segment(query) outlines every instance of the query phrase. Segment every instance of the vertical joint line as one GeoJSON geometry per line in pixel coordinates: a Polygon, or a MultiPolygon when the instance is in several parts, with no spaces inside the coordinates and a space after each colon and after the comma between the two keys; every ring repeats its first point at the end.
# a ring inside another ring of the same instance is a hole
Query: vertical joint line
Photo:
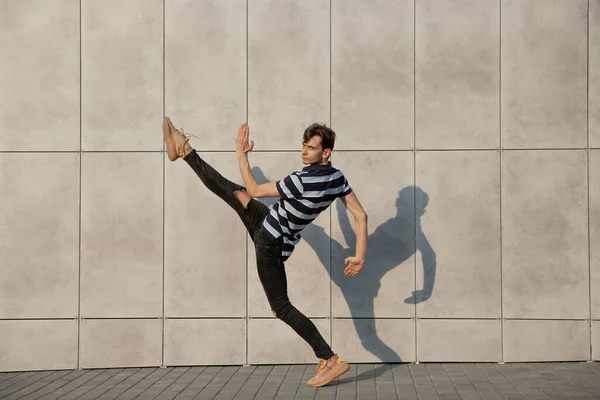
{"type": "Polygon", "coordinates": [[[501,333],[500,337],[501,345],[501,362],[504,362],[504,331],[503,286],[503,248],[502,209],[502,159],[503,155],[502,150],[503,146],[502,139],[502,105],[501,101],[502,87],[502,65],[501,61],[502,53],[502,0],[498,0],[499,10],[499,28],[498,69],[498,80],[499,84],[498,91],[498,101],[499,143],[499,200],[500,204],[499,211],[500,247],[500,315],[500,327],[501,333]]]}
{"type": "Polygon", "coordinates": [[[79,229],[78,235],[79,237],[78,244],[78,271],[77,320],[77,360],[76,367],[80,369],[81,327],[81,243],[82,201],[82,151],[82,39],[81,0],[79,0],[79,48],[80,66],[79,105],[80,122],[79,120],[79,149],[78,153],[79,157],[79,229]]]}
{"type": "Polygon", "coordinates": [[[589,316],[589,323],[590,345],[590,360],[593,360],[593,352],[592,345],[593,341],[592,330],[593,326],[592,319],[592,284],[591,265],[592,261],[591,254],[591,226],[590,220],[591,216],[590,197],[590,151],[588,148],[586,151],[586,166],[587,194],[587,218],[588,249],[588,288],[589,310],[588,308],[589,316]]]}
{"type": "Polygon", "coordinates": [[[329,49],[330,53],[329,64],[329,96],[330,94],[329,101],[329,123],[331,127],[333,126],[332,121],[332,1],[334,0],[330,0],[330,6],[329,10],[330,14],[329,38],[329,49]]]}
{"type": "Polygon", "coordinates": [[[248,0],[246,0],[246,58],[246,114],[246,121],[249,125],[249,100],[248,102],[249,94],[249,38],[249,4],[248,0]]]}
{"type": "MultiPolygon", "coordinates": [[[[161,153],[162,163],[162,172],[163,176],[162,189],[162,229],[163,233],[162,242],[162,293],[161,332],[162,336],[161,341],[161,366],[165,366],[165,206],[166,176],[164,152],[161,153]]],[[[162,36],[163,41],[162,42],[163,58],[162,62],[163,72],[163,118],[166,113],[166,75],[165,66],[166,64],[165,60],[166,50],[165,29],[166,25],[165,20],[165,0],[162,0],[162,17],[163,22],[162,29],[163,29],[162,36]]],[[[164,150],[164,141],[163,143],[163,152],[164,150]]]]}
{"type": "MultiPolygon", "coordinates": [[[[330,327],[329,336],[329,342],[333,348],[333,328],[332,295],[332,237],[331,239],[332,232],[332,209],[330,206],[329,211],[329,223],[330,221],[329,230],[330,228],[329,235],[330,235],[329,242],[329,269],[328,273],[329,279],[329,323],[330,327]]],[[[329,39],[329,50],[330,52],[329,67],[329,123],[333,130],[332,113],[332,4],[333,0],[330,0],[330,6],[329,10],[330,14],[329,39]]]]}
{"type": "Polygon", "coordinates": [[[586,128],[587,139],[586,160],[587,174],[586,172],[587,186],[587,198],[588,246],[588,280],[589,316],[590,352],[590,360],[593,360],[593,338],[592,305],[592,284],[591,265],[592,261],[591,252],[591,228],[590,185],[590,158],[591,154],[590,149],[589,113],[589,68],[590,52],[589,47],[590,25],[590,2],[588,0],[587,4],[586,55],[586,128]]]}
{"type": "MultiPolygon", "coordinates": [[[[248,260],[248,248],[249,250],[248,234],[245,234],[246,249],[245,256],[245,267],[246,283],[245,287],[246,293],[246,307],[245,330],[245,365],[249,365],[248,345],[249,329],[249,299],[248,260]]],[[[246,61],[246,121],[249,125],[249,108],[248,97],[249,77],[248,73],[249,55],[248,49],[249,35],[249,26],[248,19],[249,9],[248,0],[246,0],[246,57],[245,55],[246,61]]]]}
{"type": "Polygon", "coordinates": [[[587,27],[586,31],[587,35],[586,40],[586,101],[586,119],[587,141],[587,148],[589,151],[590,145],[589,120],[589,66],[590,52],[589,47],[590,25],[590,21],[589,17],[590,11],[590,4],[588,0],[587,5],[587,27]]]}
{"type": "MultiPolygon", "coordinates": [[[[416,198],[417,176],[416,172],[417,166],[416,133],[416,98],[417,94],[416,87],[416,0],[413,0],[413,189],[413,215],[414,261],[413,265],[414,283],[414,290],[416,294],[417,287],[417,229],[416,198]]],[[[418,320],[416,295],[415,294],[414,314],[414,318],[415,347],[414,349],[415,361],[418,362],[418,320]]]]}

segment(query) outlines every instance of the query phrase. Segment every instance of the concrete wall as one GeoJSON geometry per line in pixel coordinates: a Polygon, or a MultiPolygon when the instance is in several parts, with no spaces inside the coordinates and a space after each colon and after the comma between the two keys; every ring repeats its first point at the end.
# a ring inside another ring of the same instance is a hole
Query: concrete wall
{"type": "Polygon", "coordinates": [[[353,362],[592,360],[600,358],[600,0],[187,0],[0,0],[0,371],[129,366],[316,362],[311,350],[288,326],[273,318],[259,282],[251,244],[235,214],[206,189],[185,163],[165,160],[160,122],[164,114],[202,139],[191,141],[204,158],[229,178],[241,184],[233,148],[237,126],[247,120],[256,146],[250,160],[260,180],[276,180],[302,167],[298,152],[304,128],[314,121],[325,122],[339,133],[333,163],[344,171],[370,217],[368,263],[356,279],[343,276],[343,259],[354,252],[353,221],[338,202],[318,218],[286,265],[291,301],[310,317],[339,354],[353,362]]]}

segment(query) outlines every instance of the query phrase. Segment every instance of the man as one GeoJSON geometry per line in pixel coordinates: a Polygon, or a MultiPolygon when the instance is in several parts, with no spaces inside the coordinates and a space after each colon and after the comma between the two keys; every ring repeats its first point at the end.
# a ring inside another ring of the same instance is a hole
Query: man
{"type": "Polygon", "coordinates": [[[350,366],[334,353],[311,321],[290,303],[287,292],[287,282],[284,263],[292,253],[295,245],[299,242],[302,229],[311,222],[338,197],[355,218],[357,243],[356,255],[345,259],[346,266],[344,272],[346,276],[355,276],[364,266],[367,243],[367,216],[343,174],[332,166],[329,160],[335,141],[335,132],[326,126],[315,123],[304,131],[302,150],[302,161],[306,166],[301,171],[295,172],[276,182],[258,184],[253,175],[246,154],[253,149],[254,142],[249,142],[249,128],[245,123],[240,126],[235,145],[240,170],[245,186],[238,185],[227,180],[203,160],[189,144],[190,136],[174,128],[169,118],[165,117],[163,124],[163,132],[170,161],[183,158],[197,174],[206,187],[221,198],[237,212],[253,240],[256,251],[258,275],[266,294],[273,314],[294,329],[312,348],[319,361],[316,376],[308,381],[308,386],[317,387],[325,385],[348,370],[350,366]],[[279,201],[270,209],[253,198],[280,197],[279,201]]]}

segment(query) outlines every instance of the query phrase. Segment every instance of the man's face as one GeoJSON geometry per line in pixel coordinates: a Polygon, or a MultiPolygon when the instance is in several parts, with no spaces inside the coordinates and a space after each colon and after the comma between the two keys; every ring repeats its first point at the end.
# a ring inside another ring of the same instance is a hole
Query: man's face
{"type": "Polygon", "coordinates": [[[307,141],[303,143],[302,148],[302,158],[303,164],[309,165],[314,164],[319,164],[323,162],[323,149],[321,143],[322,139],[318,136],[314,136],[307,141]]]}

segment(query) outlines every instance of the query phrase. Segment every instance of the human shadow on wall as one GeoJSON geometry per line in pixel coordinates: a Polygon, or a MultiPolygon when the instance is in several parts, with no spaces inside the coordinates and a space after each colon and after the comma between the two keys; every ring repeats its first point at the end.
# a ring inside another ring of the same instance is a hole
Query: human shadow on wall
{"type": "MultiPolygon", "coordinates": [[[[429,201],[429,196],[420,187],[407,186],[399,191],[395,206],[396,215],[377,227],[368,237],[368,244],[365,268],[355,277],[344,276],[345,258],[356,255],[356,236],[349,219],[347,210],[340,201],[336,200],[337,219],[347,247],[330,237],[321,226],[310,224],[303,230],[302,237],[316,253],[333,282],[339,287],[349,308],[354,325],[363,347],[384,363],[402,363],[401,357],[378,337],[375,323],[374,300],[377,296],[384,274],[401,265],[413,255],[416,250],[420,252],[424,270],[423,288],[412,292],[403,302],[410,304],[417,304],[425,301],[432,296],[436,272],[436,255],[421,228],[421,218],[429,201]],[[329,268],[329,252],[323,251],[322,243],[327,241],[331,242],[331,268],[329,268]]],[[[359,376],[355,379],[372,379],[373,371],[377,377],[384,373],[389,367],[382,366],[359,376]]],[[[259,167],[253,167],[254,175],[259,183],[269,182],[259,167]]],[[[272,206],[279,199],[261,199],[268,207],[272,206]]],[[[410,269],[413,263],[402,266],[410,269]]],[[[347,379],[354,380],[354,378],[339,379],[342,383],[347,379]]]]}

